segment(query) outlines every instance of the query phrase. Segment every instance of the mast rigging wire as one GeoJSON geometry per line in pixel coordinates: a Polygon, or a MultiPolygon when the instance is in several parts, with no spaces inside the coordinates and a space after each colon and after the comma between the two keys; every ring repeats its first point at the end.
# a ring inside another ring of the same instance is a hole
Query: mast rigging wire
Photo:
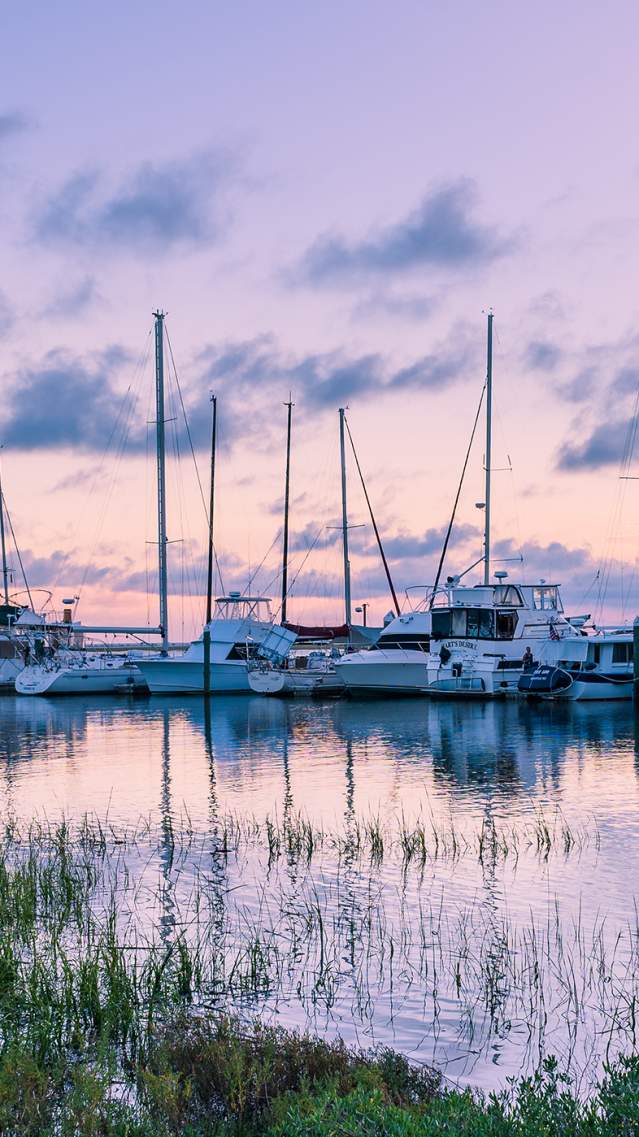
{"type": "Polygon", "coordinates": [[[478,406],[458,486],[449,523],[444,541],[431,596],[429,608],[432,609],[444,562],[455,519],[457,509],[475,435],[486,390],[486,382],[482,388],[478,406]]]}
{"type": "Polygon", "coordinates": [[[395,609],[396,616],[400,616],[400,606],[396,594],[390,571],[368,493],[347,418],[344,414],[344,420],[356,465],[360,478],[364,494],[369,511],[382,562],[395,609]]]}
{"type": "Polygon", "coordinates": [[[25,586],[26,591],[29,598],[29,602],[31,609],[35,611],[30,588],[27,579],[22,559],[13,526],[11,516],[6,503],[6,499],[2,491],[0,507],[4,508],[5,515],[9,524],[9,526],[25,586]]]}
{"type": "MultiPolygon", "coordinates": [[[[178,375],[167,325],[165,319],[164,328],[170,357],[183,416],[188,440],[194,464],[199,489],[206,521],[208,527],[210,523],[209,515],[201,480],[191,433],[178,375]]],[[[220,582],[221,592],[225,592],[222,575],[217,553],[214,546],[214,556],[217,570],[220,582]]]]}

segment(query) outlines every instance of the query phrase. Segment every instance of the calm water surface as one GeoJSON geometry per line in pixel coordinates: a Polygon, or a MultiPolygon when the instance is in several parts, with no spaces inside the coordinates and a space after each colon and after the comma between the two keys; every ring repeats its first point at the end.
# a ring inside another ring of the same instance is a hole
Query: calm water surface
{"type": "Polygon", "coordinates": [[[213,699],[209,718],[201,700],[0,699],[0,790],[3,816],[80,819],[89,812],[115,828],[135,827],[144,816],[159,833],[191,834],[192,850],[177,858],[152,841],[144,863],[144,919],[161,930],[191,926],[196,885],[215,894],[215,919],[225,921],[226,947],[237,951],[258,928],[267,938],[276,979],[252,1007],[283,1022],[341,1034],[350,1042],[392,1044],[419,1060],[436,1060],[452,1079],[493,1087],[553,1051],[579,1076],[587,1078],[608,1053],[634,1046],[635,998],[639,1015],[635,894],[639,889],[639,761],[633,708],[629,704],[545,706],[414,701],[308,703],[248,697],[213,699]],[[299,815],[345,840],[339,848],[328,840],[305,866],[289,855],[272,864],[256,839],[227,860],[222,873],[208,869],[207,841],[225,814],[284,822],[299,815]],[[406,864],[391,836],[420,821],[453,843],[418,866],[406,864]],[[372,861],[368,851],[352,852],[354,834],[371,818],[387,832],[384,856],[372,861]],[[510,837],[489,855],[477,857],[476,838],[483,825],[510,837]],[[542,816],[556,834],[549,855],[541,855],[531,837],[542,816]]]}

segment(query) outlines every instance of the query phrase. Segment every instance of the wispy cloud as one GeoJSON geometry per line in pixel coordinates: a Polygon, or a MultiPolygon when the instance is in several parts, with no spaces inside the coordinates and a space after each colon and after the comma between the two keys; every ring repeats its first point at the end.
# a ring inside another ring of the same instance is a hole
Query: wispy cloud
{"type": "MultiPolygon", "coordinates": [[[[395,561],[415,557],[428,557],[441,552],[447,529],[447,525],[436,528],[430,528],[422,534],[412,534],[404,532],[384,539],[384,546],[385,552],[390,559],[395,561]]],[[[450,547],[460,546],[479,537],[480,531],[476,526],[464,523],[455,527],[451,536],[450,547]]],[[[368,550],[371,555],[379,555],[376,546],[371,545],[368,550]]]]}
{"type": "Polygon", "coordinates": [[[524,365],[532,369],[550,372],[556,369],[562,358],[562,350],[555,344],[546,340],[533,340],[527,346],[523,358],[524,365]]]}
{"type": "Polygon", "coordinates": [[[594,470],[611,465],[619,464],[629,439],[630,419],[604,421],[593,429],[589,436],[577,443],[570,442],[563,445],[560,450],[557,461],[557,468],[566,472],[585,470],[594,470]]]}
{"type": "Polygon", "coordinates": [[[0,143],[6,139],[25,133],[31,128],[32,124],[30,119],[24,112],[17,110],[0,113],[0,143]]]}
{"type": "Polygon", "coordinates": [[[59,290],[43,309],[43,315],[56,318],[62,317],[66,318],[80,315],[86,311],[97,297],[97,289],[95,279],[87,275],[76,284],[59,290]]]}
{"type": "Polygon", "coordinates": [[[305,407],[319,409],[338,406],[373,393],[384,394],[404,389],[441,390],[469,374],[476,363],[478,344],[466,328],[458,327],[429,354],[420,357],[404,367],[395,367],[379,353],[352,356],[343,351],[312,353],[299,357],[290,357],[279,348],[273,338],[267,336],[205,349],[199,359],[206,381],[216,389],[227,388],[236,399],[267,392],[291,390],[303,398],[305,407]]]}
{"type": "Polygon", "coordinates": [[[15,317],[15,313],[6,296],[1,290],[0,293],[0,336],[4,335],[10,330],[14,323],[15,317]]]}
{"type": "Polygon", "coordinates": [[[352,313],[352,318],[357,320],[384,317],[412,322],[422,322],[428,319],[439,305],[435,297],[394,293],[381,290],[372,293],[354,306],[352,313]]]}
{"type": "Polygon", "coordinates": [[[312,285],[357,281],[427,267],[459,268],[485,264],[509,251],[514,246],[514,239],[476,221],[474,215],[477,193],[473,182],[464,179],[442,187],[427,195],[416,209],[403,219],[378,229],[359,241],[350,241],[341,235],[333,233],[322,236],[305,252],[294,275],[312,285]]]}
{"type": "Polygon", "coordinates": [[[44,244],[84,244],[116,250],[158,252],[180,245],[207,244],[217,240],[222,191],[236,168],[235,158],[228,151],[208,150],[181,160],[142,164],[114,188],[107,185],[105,175],[96,170],[77,172],[42,206],[33,220],[33,238],[44,244]]]}

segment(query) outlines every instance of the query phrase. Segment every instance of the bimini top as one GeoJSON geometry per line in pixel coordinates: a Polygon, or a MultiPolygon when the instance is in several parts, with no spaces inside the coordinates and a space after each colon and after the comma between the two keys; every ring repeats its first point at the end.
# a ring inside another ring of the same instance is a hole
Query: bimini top
{"type": "Polygon", "coordinates": [[[215,619],[242,619],[253,618],[259,620],[266,619],[271,623],[271,614],[270,610],[271,602],[270,597],[244,595],[237,591],[231,591],[226,596],[218,597],[215,602],[215,619]]]}

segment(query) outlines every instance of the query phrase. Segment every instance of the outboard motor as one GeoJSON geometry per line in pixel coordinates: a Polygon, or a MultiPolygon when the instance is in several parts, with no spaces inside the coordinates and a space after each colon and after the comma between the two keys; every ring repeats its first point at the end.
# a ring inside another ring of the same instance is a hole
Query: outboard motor
{"type": "Polygon", "coordinates": [[[568,689],[573,683],[572,676],[563,668],[547,664],[540,664],[534,670],[523,673],[518,682],[518,691],[532,697],[552,696],[568,689]]]}

